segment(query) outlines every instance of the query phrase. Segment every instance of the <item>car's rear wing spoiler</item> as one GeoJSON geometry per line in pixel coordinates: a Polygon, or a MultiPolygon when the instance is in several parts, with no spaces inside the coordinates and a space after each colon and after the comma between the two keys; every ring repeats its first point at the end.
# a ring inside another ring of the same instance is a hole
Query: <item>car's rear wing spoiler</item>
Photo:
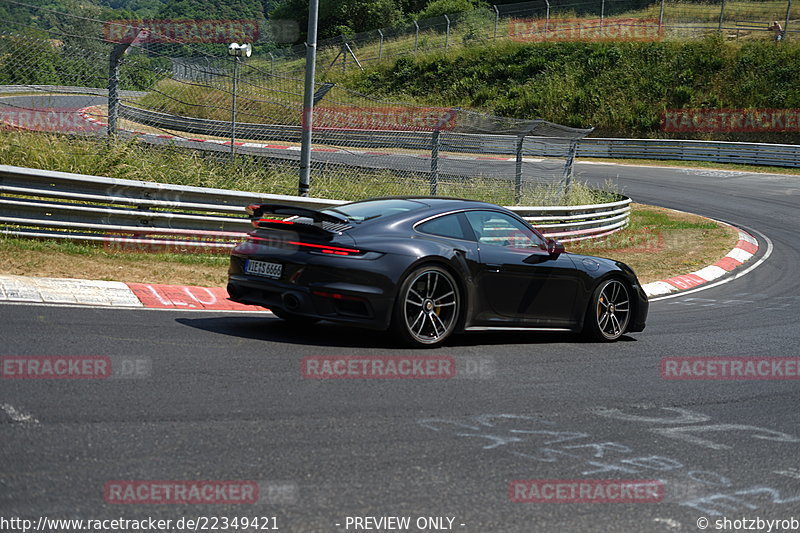
{"type": "Polygon", "coordinates": [[[332,213],[327,213],[303,207],[278,204],[254,204],[247,206],[246,211],[250,216],[252,224],[255,228],[294,230],[321,235],[330,234],[349,228],[350,221],[345,216],[332,213]],[[277,215],[291,218],[285,219],[271,218],[267,215],[277,215]],[[291,217],[298,217],[297,220],[291,217]]]}

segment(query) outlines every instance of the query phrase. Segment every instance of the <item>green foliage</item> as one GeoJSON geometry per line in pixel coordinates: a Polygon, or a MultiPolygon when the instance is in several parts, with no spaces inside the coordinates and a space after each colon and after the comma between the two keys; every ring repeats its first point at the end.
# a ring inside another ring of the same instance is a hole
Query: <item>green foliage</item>
{"type": "MultiPolygon", "coordinates": [[[[358,90],[386,98],[412,100],[421,104],[475,108],[499,115],[520,118],[541,118],[573,126],[595,126],[598,135],[619,136],[662,136],[660,120],[663,110],[681,108],[799,108],[800,101],[800,42],[775,43],[764,41],[751,41],[741,44],[726,42],[715,36],[698,41],[680,42],[558,42],[529,44],[508,42],[401,58],[364,73],[353,72],[340,81],[358,90]]],[[[796,142],[797,134],[743,134],[716,135],[723,139],[779,142],[796,142]]]]}
{"type": "MultiPolygon", "coordinates": [[[[395,0],[322,0],[319,7],[318,32],[319,38],[328,38],[386,27],[394,26],[400,22],[403,14],[395,0]]],[[[269,19],[287,19],[296,20],[303,31],[307,26],[308,0],[283,0],[269,12],[269,19]]]]}
{"type": "Polygon", "coordinates": [[[431,0],[424,9],[423,9],[414,17],[418,19],[424,19],[442,16],[446,14],[449,15],[456,13],[468,12],[487,5],[487,3],[481,0],[431,0]]]}
{"type": "Polygon", "coordinates": [[[260,0],[225,0],[224,2],[216,0],[172,0],[163,5],[159,11],[157,18],[162,19],[190,19],[207,20],[212,19],[223,20],[246,19],[263,19],[263,7],[260,0]]]}

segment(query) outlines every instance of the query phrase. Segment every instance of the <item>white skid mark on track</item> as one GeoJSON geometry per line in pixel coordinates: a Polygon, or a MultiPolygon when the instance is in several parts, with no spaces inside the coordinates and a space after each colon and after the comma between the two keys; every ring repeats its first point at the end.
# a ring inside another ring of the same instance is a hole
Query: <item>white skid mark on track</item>
{"type": "Polygon", "coordinates": [[[677,521],[673,519],[667,518],[654,518],[653,522],[665,524],[668,528],[673,529],[681,529],[681,524],[677,521]]]}
{"type": "Polygon", "coordinates": [[[0,404],[0,408],[10,417],[13,422],[20,423],[28,423],[37,424],[40,422],[31,415],[23,413],[19,411],[10,404],[0,404]]]}

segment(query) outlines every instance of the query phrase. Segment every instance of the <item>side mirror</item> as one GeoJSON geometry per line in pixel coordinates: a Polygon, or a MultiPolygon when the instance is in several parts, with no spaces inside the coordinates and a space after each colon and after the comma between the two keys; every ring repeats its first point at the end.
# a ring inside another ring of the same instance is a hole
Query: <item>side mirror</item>
{"type": "Polygon", "coordinates": [[[552,239],[547,239],[546,244],[547,242],[547,250],[551,258],[555,259],[561,254],[565,252],[565,248],[562,243],[556,240],[552,239]]]}

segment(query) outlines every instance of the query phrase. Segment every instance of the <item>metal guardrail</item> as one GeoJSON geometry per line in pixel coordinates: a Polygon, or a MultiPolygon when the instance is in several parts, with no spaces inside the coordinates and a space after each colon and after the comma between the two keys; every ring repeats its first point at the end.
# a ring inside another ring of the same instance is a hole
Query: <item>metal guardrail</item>
{"type": "MultiPolygon", "coordinates": [[[[104,242],[113,246],[117,243],[140,243],[147,249],[152,245],[193,248],[227,248],[242,239],[251,226],[243,207],[253,203],[279,203],[317,208],[339,205],[344,201],[194,187],[84,175],[0,165],[0,233],[15,236],[104,242]]],[[[603,236],[622,229],[628,224],[631,198],[624,198],[618,201],[596,205],[539,207],[531,206],[510,207],[547,235],[567,241],[603,236]]]]}
{"type": "Polygon", "coordinates": [[[800,145],[780,144],[660,139],[585,138],[578,143],[577,157],[618,158],[696,161],[708,161],[722,163],[731,163],[788,167],[800,168],[800,145]]]}
{"type": "MultiPolygon", "coordinates": [[[[701,161],[800,168],[800,145],[664,139],[584,138],[578,142],[577,157],[701,161]]],[[[370,131],[315,129],[315,143],[364,148],[390,148],[420,150],[431,150],[431,134],[424,132],[370,131]]],[[[194,134],[224,137],[230,135],[230,122],[185,117],[156,112],[126,105],[120,105],[120,117],[164,129],[194,134]]],[[[518,138],[510,135],[483,135],[442,132],[439,142],[439,151],[515,156],[518,138]]],[[[241,123],[237,123],[238,138],[300,142],[301,130],[300,126],[241,123]]],[[[34,91],[48,93],[87,94],[106,95],[107,89],[46,85],[0,86],[0,95],[34,91]]],[[[524,156],[536,157],[564,157],[569,148],[566,144],[526,138],[523,149],[524,156]]],[[[133,98],[147,93],[132,91],[121,91],[122,95],[133,98]]]]}
{"type": "MultiPolygon", "coordinates": [[[[13,94],[33,92],[47,94],[54,93],[107,96],[109,91],[103,88],[96,88],[72,86],[46,85],[0,85],[0,94],[13,94]]],[[[146,95],[147,93],[143,91],[136,91],[122,90],[118,92],[122,96],[134,98],[146,95]]]]}
{"type": "MultiPolygon", "coordinates": [[[[370,149],[385,148],[415,150],[432,150],[432,132],[314,128],[314,144],[370,149]]],[[[192,134],[229,138],[231,134],[231,122],[178,116],[121,104],[119,108],[120,118],[162,129],[192,134]]],[[[443,152],[490,154],[495,155],[516,155],[518,137],[511,135],[480,135],[441,131],[438,140],[438,149],[443,152]]],[[[302,127],[293,125],[263,124],[236,122],[236,134],[239,139],[265,140],[301,143],[302,127]]],[[[526,137],[524,151],[526,155],[542,150],[544,146],[548,147],[548,157],[566,157],[570,144],[563,139],[526,137]]]]}
{"type": "MultiPolygon", "coordinates": [[[[789,167],[800,168],[800,145],[660,139],[584,138],[578,142],[577,157],[616,158],[696,161],[789,167]]],[[[431,150],[431,132],[370,131],[319,129],[314,132],[314,143],[363,148],[388,148],[422,150],[431,150]]],[[[119,114],[129,120],[160,128],[188,133],[223,137],[230,134],[230,122],[176,116],[122,105],[119,114]]],[[[452,152],[516,156],[518,137],[510,135],[468,134],[464,133],[441,132],[439,151],[452,152]]],[[[238,123],[236,129],[238,137],[261,140],[280,140],[286,142],[300,142],[301,128],[297,126],[238,123]]],[[[523,155],[537,157],[564,157],[570,146],[556,139],[526,137],[524,145],[523,155]]]]}

